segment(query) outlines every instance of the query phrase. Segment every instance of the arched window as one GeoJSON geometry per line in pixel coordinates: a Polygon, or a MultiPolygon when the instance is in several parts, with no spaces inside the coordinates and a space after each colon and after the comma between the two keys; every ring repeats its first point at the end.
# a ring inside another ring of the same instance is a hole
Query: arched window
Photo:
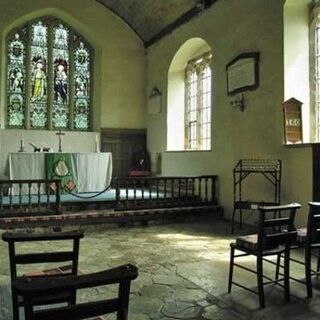
{"type": "Polygon", "coordinates": [[[12,31],[7,38],[7,126],[11,128],[79,130],[84,131],[90,130],[91,122],[91,69],[93,50],[83,37],[78,34],[63,22],[53,17],[45,17],[31,22],[20,28],[12,31]]]}
{"type": "Polygon", "coordinates": [[[211,66],[210,68],[211,60],[211,53],[207,52],[199,57],[188,62],[186,69],[185,84],[186,91],[185,108],[186,115],[185,118],[185,150],[210,150],[211,144],[211,66]]]}
{"type": "Polygon", "coordinates": [[[212,114],[212,50],[206,41],[200,38],[191,38],[182,45],[175,54],[171,62],[168,73],[167,126],[167,151],[207,151],[211,150],[212,114]]]}

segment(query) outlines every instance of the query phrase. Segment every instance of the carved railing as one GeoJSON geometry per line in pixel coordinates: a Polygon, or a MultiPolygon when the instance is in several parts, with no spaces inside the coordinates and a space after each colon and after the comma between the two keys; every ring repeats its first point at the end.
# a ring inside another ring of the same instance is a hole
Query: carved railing
{"type": "Polygon", "coordinates": [[[116,199],[116,209],[158,208],[161,207],[179,207],[186,206],[209,205],[216,205],[217,201],[216,188],[217,176],[213,175],[206,175],[202,176],[179,176],[157,177],[131,177],[120,179],[115,179],[116,199]]]}
{"type": "Polygon", "coordinates": [[[0,217],[23,216],[32,215],[57,214],[61,214],[61,200],[60,196],[61,188],[61,182],[57,179],[46,180],[42,179],[32,179],[28,180],[0,180],[0,217]]]}
{"type": "MultiPolygon", "coordinates": [[[[203,176],[182,176],[160,177],[132,177],[114,180],[115,194],[115,209],[120,210],[181,207],[188,206],[217,205],[217,190],[216,188],[217,176],[211,175],[205,175],[203,176]]],[[[40,179],[32,179],[30,180],[0,180],[0,218],[7,217],[17,217],[56,214],[61,214],[61,181],[54,179],[50,180],[40,179]]]]}

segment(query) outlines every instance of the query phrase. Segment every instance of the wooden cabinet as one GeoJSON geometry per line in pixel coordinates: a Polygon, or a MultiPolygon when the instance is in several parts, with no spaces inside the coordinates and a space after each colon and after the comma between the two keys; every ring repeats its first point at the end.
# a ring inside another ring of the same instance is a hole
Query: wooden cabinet
{"type": "Polygon", "coordinates": [[[291,98],[283,103],[284,121],[284,136],[285,144],[300,143],[304,142],[303,141],[302,118],[302,102],[294,98],[291,98]]]}
{"type": "Polygon", "coordinates": [[[146,130],[142,129],[111,129],[107,128],[101,130],[101,151],[106,152],[111,152],[113,159],[113,176],[121,178],[129,176],[129,174],[132,169],[132,162],[133,154],[141,150],[146,150],[146,130]]]}

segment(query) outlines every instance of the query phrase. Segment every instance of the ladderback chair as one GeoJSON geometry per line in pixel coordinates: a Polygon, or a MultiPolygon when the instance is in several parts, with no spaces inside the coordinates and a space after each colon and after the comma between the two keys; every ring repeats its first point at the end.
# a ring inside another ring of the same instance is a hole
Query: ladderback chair
{"type": "MultiPolygon", "coordinates": [[[[42,234],[36,233],[11,233],[7,232],[2,235],[2,239],[8,243],[9,250],[10,268],[11,278],[12,300],[13,320],[19,320],[19,307],[24,306],[24,301],[15,289],[14,285],[12,284],[23,276],[19,274],[18,267],[20,265],[47,263],[71,263],[71,265],[65,266],[64,272],[57,272],[53,271],[62,269],[54,269],[50,272],[44,273],[40,271],[34,271],[29,274],[29,280],[31,277],[38,278],[43,277],[47,278],[54,277],[63,277],[67,274],[77,275],[78,271],[78,262],[80,239],[84,236],[82,232],[78,231],[73,231],[71,232],[58,232],[42,234]],[[56,250],[49,252],[39,252],[17,253],[17,243],[31,243],[36,241],[38,242],[49,241],[72,241],[72,248],[68,251],[60,251],[56,250]]],[[[72,306],[76,301],[76,291],[71,288],[69,290],[64,292],[60,292],[59,295],[54,295],[44,294],[38,298],[38,300],[33,302],[38,305],[45,305],[65,302],[72,306]]]]}
{"type": "Polygon", "coordinates": [[[265,307],[264,285],[275,283],[277,284],[283,281],[284,291],[287,302],[290,296],[289,283],[289,269],[290,249],[291,245],[295,242],[297,235],[296,229],[294,223],[296,212],[302,205],[294,203],[288,205],[266,206],[259,206],[259,212],[258,233],[251,235],[238,237],[235,242],[231,243],[230,264],[229,275],[228,292],[230,293],[233,284],[254,293],[258,295],[261,308],[265,307]],[[283,278],[279,278],[273,279],[266,276],[263,272],[263,261],[276,265],[276,263],[264,257],[273,256],[273,255],[280,256],[282,253],[284,256],[284,274],[283,278]],[[235,266],[254,273],[257,275],[257,281],[258,291],[255,291],[237,282],[233,282],[233,271],[235,266]],[[256,270],[252,270],[245,266],[234,262],[235,258],[248,256],[252,255],[256,257],[256,270]],[[235,253],[236,250],[241,251],[240,255],[235,253]]]}
{"type": "Polygon", "coordinates": [[[132,265],[128,264],[116,268],[95,273],[83,275],[73,276],[73,275],[58,279],[38,279],[25,277],[17,279],[13,284],[17,293],[22,296],[24,300],[26,320],[75,320],[86,319],[116,312],[117,314],[117,320],[127,320],[129,303],[130,287],[131,281],[138,277],[138,268],[132,265]],[[57,306],[53,308],[42,310],[34,310],[35,302],[44,294],[50,294],[55,295],[66,291],[97,287],[111,284],[119,284],[118,296],[114,298],[96,301],[77,303],[71,306],[57,306]]]}
{"type": "MultiPolygon", "coordinates": [[[[309,202],[309,209],[307,225],[306,227],[297,228],[297,234],[298,232],[297,240],[293,248],[296,249],[304,248],[304,260],[299,259],[299,257],[291,257],[290,261],[304,265],[305,271],[305,279],[299,279],[295,277],[291,277],[289,278],[306,285],[307,295],[310,299],[313,295],[312,284],[312,276],[320,276],[320,202],[309,202]],[[316,267],[314,265],[316,261],[316,267]]],[[[278,260],[277,271],[277,276],[279,276],[282,265],[280,256],[278,260]]]]}
{"type": "Polygon", "coordinates": [[[307,230],[305,244],[305,269],[306,283],[307,293],[308,297],[312,297],[312,284],[311,277],[315,275],[318,276],[320,275],[319,271],[320,267],[320,257],[319,253],[320,247],[320,203],[316,202],[309,202],[309,212],[308,217],[307,230]],[[317,260],[317,268],[315,272],[312,268],[312,254],[315,249],[317,252],[316,256],[317,260]]]}

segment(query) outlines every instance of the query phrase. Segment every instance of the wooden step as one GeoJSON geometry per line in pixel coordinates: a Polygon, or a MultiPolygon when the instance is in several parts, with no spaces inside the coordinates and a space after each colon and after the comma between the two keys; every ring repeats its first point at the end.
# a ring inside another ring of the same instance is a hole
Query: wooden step
{"type": "Polygon", "coordinates": [[[202,215],[221,217],[223,211],[221,206],[213,205],[200,205],[196,206],[177,207],[169,208],[161,208],[143,209],[115,211],[116,210],[97,210],[83,211],[76,213],[65,213],[58,215],[29,216],[21,217],[6,217],[0,219],[0,229],[6,229],[32,227],[63,226],[70,225],[107,224],[127,225],[136,222],[140,222],[144,224],[154,220],[162,220],[166,221],[171,220],[175,220],[192,216],[197,217],[202,215]]]}

